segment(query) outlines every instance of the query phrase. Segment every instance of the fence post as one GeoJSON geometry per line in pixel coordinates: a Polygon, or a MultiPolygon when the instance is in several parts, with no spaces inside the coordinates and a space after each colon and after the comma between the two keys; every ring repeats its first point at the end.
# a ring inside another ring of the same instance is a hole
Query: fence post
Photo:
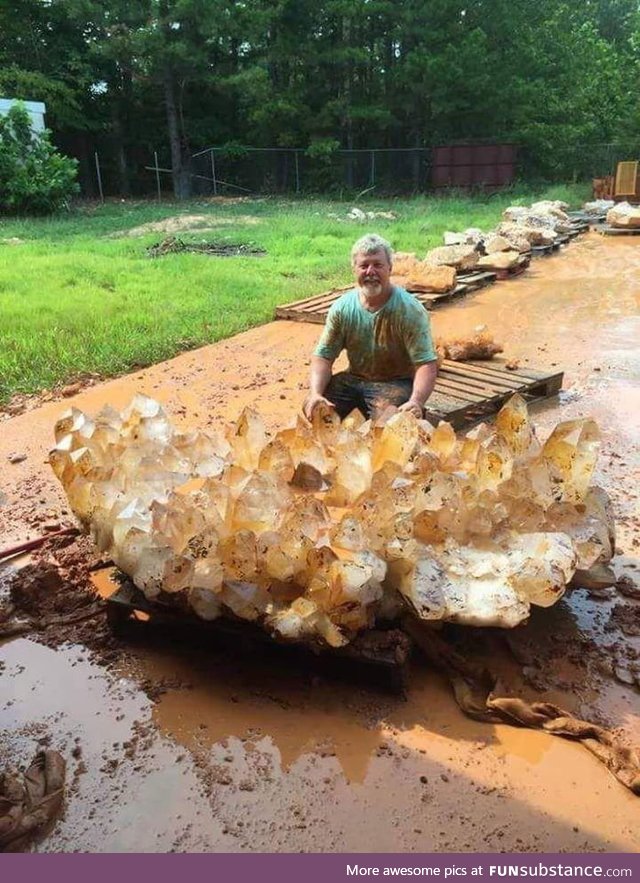
{"type": "Polygon", "coordinates": [[[371,154],[370,180],[370,186],[375,186],[375,153],[372,149],[371,154]]]}
{"type": "Polygon", "coordinates": [[[211,149],[210,153],[211,161],[211,166],[213,185],[213,192],[214,196],[217,196],[217,190],[216,173],[215,162],[214,149],[211,149]]]}
{"type": "Polygon", "coordinates": [[[295,162],[296,187],[296,193],[299,193],[300,189],[300,183],[299,164],[298,151],[296,150],[294,154],[295,162]]]}
{"type": "Polygon", "coordinates": [[[159,167],[158,160],[157,152],[154,150],[154,161],[156,180],[157,192],[157,196],[159,203],[161,200],[161,187],[159,167]]]}
{"type": "Polygon", "coordinates": [[[102,183],[100,166],[98,153],[97,150],[94,154],[98,185],[100,197],[101,202],[104,203],[103,187],[102,183]]]}

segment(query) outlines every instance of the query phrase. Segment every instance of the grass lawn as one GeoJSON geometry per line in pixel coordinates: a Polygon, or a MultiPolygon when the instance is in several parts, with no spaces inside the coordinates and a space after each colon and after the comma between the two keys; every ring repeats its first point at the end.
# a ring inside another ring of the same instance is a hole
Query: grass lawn
{"type": "Polygon", "coordinates": [[[475,226],[486,229],[498,223],[502,210],[511,203],[525,204],[539,198],[561,198],[577,206],[589,196],[586,185],[536,190],[513,190],[491,197],[417,197],[412,199],[359,201],[358,206],[366,211],[395,211],[399,220],[378,220],[361,224],[328,217],[330,212],[345,217],[352,203],[321,200],[258,199],[224,205],[207,201],[183,203],[118,202],[78,208],[69,214],[47,219],[0,219],[0,405],[16,393],[31,393],[61,385],[88,371],[110,376],[165,359],[180,351],[224,338],[272,318],[274,306],[350,282],[349,251],[355,238],[372,230],[388,238],[396,249],[423,255],[428,248],[441,244],[443,231],[475,226]],[[136,238],[120,235],[136,226],[178,215],[203,215],[206,232],[176,233],[185,241],[253,244],[267,250],[266,257],[218,257],[189,253],[150,258],[145,249],[166,236],[154,231],[136,238]]]}

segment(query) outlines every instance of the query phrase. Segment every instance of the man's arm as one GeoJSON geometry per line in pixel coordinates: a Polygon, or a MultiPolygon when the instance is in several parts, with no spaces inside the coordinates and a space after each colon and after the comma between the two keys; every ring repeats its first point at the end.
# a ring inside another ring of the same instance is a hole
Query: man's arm
{"type": "Polygon", "coordinates": [[[418,418],[422,417],[424,405],[428,398],[431,394],[435,385],[437,374],[437,359],[421,365],[417,368],[415,373],[411,397],[407,402],[400,406],[399,410],[407,410],[413,412],[418,418]]]}
{"type": "Polygon", "coordinates": [[[318,405],[322,404],[330,408],[335,406],[324,397],[324,393],[328,385],[332,375],[332,370],[333,360],[329,360],[320,356],[312,355],[311,360],[310,383],[310,392],[303,406],[303,412],[307,419],[311,420],[313,412],[318,405]]]}

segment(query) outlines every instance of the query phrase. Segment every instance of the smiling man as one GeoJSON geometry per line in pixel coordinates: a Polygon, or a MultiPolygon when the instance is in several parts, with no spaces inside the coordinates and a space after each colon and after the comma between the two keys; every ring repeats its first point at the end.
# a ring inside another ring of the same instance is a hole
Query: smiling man
{"type": "Polygon", "coordinates": [[[412,412],[418,417],[422,417],[424,405],[434,387],[437,370],[437,360],[433,345],[428,314],[422,305],[407,291],[391,284],[392,251],[388,242],[378,235],[368,234],[357,241],[352,250],[352,263],[357,286],[340,297],[329,310],[324,330],[311,360],[310,392],[303,406],[304,415],[310,420],[316,407],[321,404],[334,408],[342,419],[357,407],[366,418],[374,416],[390,404],[412,412]],[[348,370],[332,375],[332,364],[344,348],[349,360],[348,370]]]}

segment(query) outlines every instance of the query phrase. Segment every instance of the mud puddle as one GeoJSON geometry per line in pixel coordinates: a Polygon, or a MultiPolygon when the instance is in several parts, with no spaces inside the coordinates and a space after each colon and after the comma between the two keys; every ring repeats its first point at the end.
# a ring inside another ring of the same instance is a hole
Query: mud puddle
{"type": "Polygon", "coordinates": [[[64,813],[45,842],[34,844],[34,851],[167,851],[180,848],[197,849],[203,841],[191,831],[205,822],[211,831],[220,831],[207,801],[201,795],[199,783],[175,745],[159,737],[151,722],[152,702],[125,679],[113,677],[87,659],[86,651],[77,646],[54,650],[21,638],[0,646],[2,673],[2,698],[0,708],[0,757],[3,766],[8,763],[26,765],[38,745],[46,745],[60,751],[67,761],[67,797],[64,813]]]}
{"type": "MultiPolygon", "coordinates": [[[[638,850],[637,801],[582,747],[538,733],[465,720],[441,677],[416,662],[406,700],[327,681],[287,665],[265,667],[235,654],[138,644],[122,648],[104,670],[76,642],[91,644],[90,625],[56,649],[23,638],[1,644],[0,751],[27,763],[39,738],[64,751],[74,783],[65,814],[40,850],[389,850],[540,850],[559,851],[638,850]],[[83,754],[70,760],[78,736],[83,754]]],[[[616,574],[640,585],[639,439],[638,338],[640,248],[593,235],[574,241],[563,253],[534,263],[528,275],[483,290],[432,315],[433,330],[441,337],[465,336],[481,323],[505,346],[504,356],[540,369],[565,369],[565,396],[533,409],[542,437],[560,420],[593,414],[602,428],[603,442],[598,479],[613,497],[619,523],[616,574]]],[[[297,323],[274,323],[90,390],[6,421],[0,441],[0,485],[8,501],[0,510],[0,532],[6,545],[41,533],[44,519],[65,522],[67,505],[45,463],[53,422],[69,404],[94,412],[107,402],[122,408],[138,390],[160,399],[177,424],[207,427],[234,418],[245,404],[257,405],[272,429],[294,416],[305,392],[308,355],[320,329],[297,323]],[[27,457],[12,465],[7,457],[18,450],[27,457]]],[[[490,658],[508,688],[528,698],[545,698],[582,715],[620,728],[629,740],[639,742],[640,694],[626,674],[637,664],[640,638],[620,629],[626,618],[611,615],[620,604],[634,615],[640,601],[613,589],[600,599],[577,589],[509,635],[468,632],[476,653],[490,658]]]]}
{"type": "Polygon", "coordinates": [[[542,735],[464,720],[440,677],[416,666],[407,700],[311,679],[303,673],[257,668],[249,660],[183,652],[138,649],[133,670],[108,673],[89,662],[79,647],[52,650],[19,639],[0,648],[7,688],[1,713],[3,750],[25,758],[39,738],[68,755],[79,747],[82,753],[71,762],[67,811],[41,849],[106,851],[149,850],[349,850],[607,850],[636,848],[636,801],[580,748],[542,735]],[[140,677],[163,687],[152,702],[136,686],[140,677]],[[558,769],[568,787],[558,800],[558,769]]]}

